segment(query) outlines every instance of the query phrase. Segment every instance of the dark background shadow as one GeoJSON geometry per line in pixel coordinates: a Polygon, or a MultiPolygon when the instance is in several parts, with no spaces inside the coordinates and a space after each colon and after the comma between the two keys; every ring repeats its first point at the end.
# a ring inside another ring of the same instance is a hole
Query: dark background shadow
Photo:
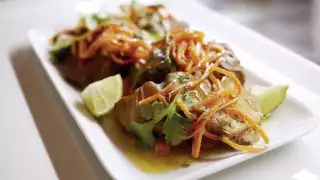
{"type": "Polygon", "coordinates": [[[105,171],[97,159],[79,128],[71,116],[67,111],[64,105],[49,79],[40,64],[40,63],[31,46],[23,46],[17,48],[10,53],[10,57],[12,65],[31,112],[47,151],[53,164],[59,179],[66,180],[84,180],[99,179],[111,179],[105,171]]]}

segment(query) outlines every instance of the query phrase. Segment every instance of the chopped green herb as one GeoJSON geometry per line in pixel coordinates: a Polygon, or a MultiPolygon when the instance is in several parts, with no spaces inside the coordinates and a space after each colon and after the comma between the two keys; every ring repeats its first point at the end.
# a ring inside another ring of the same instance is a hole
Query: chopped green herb
{"type": "Polygon", "coordinates": [[[201,107],[201,109],[205,112],[209,111],[209,109],[204,107],[201,107]]]}
{"type": "Polygon", "coordinates": [[[180,144],[187,135],[188,130],[191,128],[191,121],[184,117],[180,115],[177,111],[177,106],[176,101],[180,98],[181,94],[177,94],[172,103],[168,106],[160,102],[156,101],[151,104],[145,104],[140,106],[139,109],[142,119],[149,122],[143,123],[132,122],[128,127],[128,131],[132,132],[137,135],[141,142],[147,147],[154,147],[155,138],[153,134],[153,129],[156,124],[166,117],[163,127],[163,133],[165,134],[165,138],[168,144],[170,144],[174,146],[180,144]]]}
{"type": "Polygon", "coordinates": [[[180,98],[180,94],[178,94],[174,99],[167,109],[167,116],[165,122],[163,126],[163,131],[165,135],[166,142],[174,146],[180,144],[187,135],[187,131],[191,128],[191,123],[188,119],[183,117],[179,114],[177,112],[177,106],[176,101],[180,98]]]}
{"type": "Polygon", "coordinates": [[[145,145],[147,147],[152,147],[154,146],[155,138],[153,134],[153,130],[154,126],[166,116],[167,106],[160,102],[155,101],[151,104],[144,104],[139,107],[139,111],[143,120],[149,121],[145,123],[143,123],[131,122],[127,129],[131,132],[135,134],[140,139],[141,143],[145,145]]]}
{"type": "Polygon", "coordinates": [[[149,35],[155,39],[155,40],[159,40],[163,38],[163,37],[160,33],[149,31],[148,30],[149,35]]]}
{"type": "Polygon", "coordinates": [[[231,122],[228,126],[233,129],[235,129],[237,127],[233,124],[231,122]]]}
{"type": "Polygon", "coordinates": [[[166,105],[160,102],[156,101],[151,104],[142,104],[139,108],[140,113],[142,118],[147,121],[152,120],[150,119],[155,119],[160,120],[164,118],[165,116],[165,112],[167,107],[166,105]],[[164,114],[164,115],[160,115],[163,114],[164,114]]]}
{"type": "Polygon", "coordinates": [[[182,97],[182,100],[186,103],[193,103],[193,102],[192,98],[188,92],[185,92],[182,97]]]}
{"type": "Polygon", "coordinates": [[[154,146],[155,138],[153,134],[153,129],[156,123],[158,123],[158,120],[153,120],[146,123],[143,123],[141,124],[134,121],[127,127],[127,130],[133,133],[138,137],[142,144],[146,145],[145,146],[150,148],[154,146]]]}
{"type": "Polygon", "coordinates": [[[153,119],[160,120],[164,118],[166,114],[167,107],[168,106],[160,102],[156,101],[152,103],[153,109],[153,119]]]}
{"type": "Polygon", "coordinates": [[[179,145],[187,135],[188,134],[188,130],[191,128],[192,124],[190,120],[181,116],[181,115],[176,112],[173,112],[172,114],[168,115],[163,127],[163,130],[165,134],[165,138],[168,143],[174,146],[179,145]]]}
{"type": "Polygon", "coordinates": [[[153,109],[152,104],[142,104],[139,109],[141,116],[143,119],[148,121],[152,119],[153,117],[153,109]]]}
{"type": "Polygon", "coordinates": [[[185,83],[189,82],[189,78],[184,76],[180,76],[179,78],[180,82],[184,84],[185,83]]]}

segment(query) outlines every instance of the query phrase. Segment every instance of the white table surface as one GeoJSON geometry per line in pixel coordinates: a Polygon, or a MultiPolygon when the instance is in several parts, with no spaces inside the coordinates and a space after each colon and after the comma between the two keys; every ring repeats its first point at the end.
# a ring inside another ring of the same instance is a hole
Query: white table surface
{"type": "MultiPolygon", "coordinates": [[[[77,0],[70,0],[66,2],[59,0],[51,1],[19,0],[0,3],[0,120],[0,180],[54,180],[58,179],[67,180],[86,180],[111,179],[101,166],[78,128],[64,107],[40,65],[27,39],[26,32],[33,27],[45,27],[51,24],[59,24],[62,13],[67,19],[74,11],[74,5],[77,0]]],[[[319,128],[310,134],[283,147],[205,178],[218,180],[273,179],[285,179],[316,180],[320,179],[320,132],[319,128]]],[[[303,61],[292,62],[288,59],[282,59],[274,54],[267,57],[259,57],[259,52],[265,46],[271,46],[277,51],[286,53],[293,57],[297,56],[252,32],[232,22],[227,21],[230,27],[239,29],[227,39],[263,61],[270,66],[276,66],[280,71],[314,92],[320,95],[320,84],[317,80],[320,75],[319,69],[310,64],[303,61]],[[309,74],[302,74],[295,71],[297,67],[308,70],[309,74]],[[246,36],[247,41],[243,42],[237,36],[246,36]],[[262,40],[259,44],[255,43],[257,38],[262,40]]],[[[198,11],[202,13],[209,10],[205,9],[198,11]]]]}

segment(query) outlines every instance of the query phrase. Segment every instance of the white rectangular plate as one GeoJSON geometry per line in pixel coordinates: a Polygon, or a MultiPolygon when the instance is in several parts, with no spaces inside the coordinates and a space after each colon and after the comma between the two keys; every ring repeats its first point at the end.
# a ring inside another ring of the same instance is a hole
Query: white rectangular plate
{"type": "MultiPolygon", "coordinates": [[[[187,168],[183,168],[164,173],[156,174],[148,174],[138,170],[112,142],[102,129],[99,124],[95,122],[93,117],[84,116],[82,112],[77,108],[77,104],[82,103],[79,92],[66,82],[62,78],[59,73],[50,60],[48,52],[49,48],[48,41],[58,27],[52,26],[51,28],[43,29],[39,28],[30,30],[28,34],[31,43],[38,56],[43,67],[52,81],[70,113],[79,126],[104,168],[116,179],[137,179],[141,180],[148,179],[197,179],[216,172],[261,154],[242,154],[224,159],[208,162],[195,163],[187,168]]],[[[283,145],[313,130],[318,125],[316,120],[319,115],[316,108],[320,102],[319,97],[274,70],[266,66],[257,59],[255,59],[235,46],[232,46],[237,56],[246,70],[248,82],[263,85],[290,84],[287,98],[284,102],[273,114],[273,115],[263,126],[270,139],[270,145],[268,151],[283,145]]],[[[206,34],[208,39],[215,37],[211,26],[206,25],[206,21],[214,22],[219,20],[210,15],[206,16],[188,13],[187,9],[193,9],[196,3],[185,3],[183,9],[179,1],[162,1],[178,19],[187,21],[191,26],[191,28],[198,28],[194,25],[200,25],[206,34]],[[199,20],[205,19],[204,22],[199,20]]],[[[120,3],[118,2],[109,2],[106,10],[114,11],[120,3]]],[[[74,22],[63,22],[63,24],[70,24],[71,27],[74,22]]],[[[233,33],[230,29],[227,33],[233,33]]],[[[232,42],[226,42],[231,45],[232,42]]],[[[64,20],[62,16],[61,21],[64,20]]]]}

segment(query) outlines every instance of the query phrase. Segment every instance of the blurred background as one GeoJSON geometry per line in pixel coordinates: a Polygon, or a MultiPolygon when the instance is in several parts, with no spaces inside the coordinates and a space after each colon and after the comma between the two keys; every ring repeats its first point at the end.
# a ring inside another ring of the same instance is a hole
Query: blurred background
{"type": "Polygon", "coordinates": [[[320,45],[319,41],[320,37],[320,0],[198,0],[212,9],[260,33],[285,46],[303,56],[320,64],[320,45]]]}
{"type": "MultiPolygon", "coordinates": [[[[195,0],[204,4],[214,10],[224,15],[229,17],[237,22],[250,28],[279,43],[309,59],[320,64],[320,0],[195,0]]],[[[0,0],[0,2],[5,1],[29,1],[27,0],[0,0]]]]}

